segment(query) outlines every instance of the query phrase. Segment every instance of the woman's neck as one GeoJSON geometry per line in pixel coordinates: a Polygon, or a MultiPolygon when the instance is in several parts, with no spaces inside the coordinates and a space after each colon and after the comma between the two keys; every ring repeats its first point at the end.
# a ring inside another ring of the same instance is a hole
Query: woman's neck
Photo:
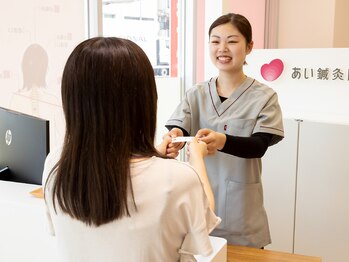
{"type": "Polygon", "coordinates": [[[131,164],[132,163],[135,163],[143,161],[148,159],[151,158],[147,156],[133,155],[132,155],[130,159],[131,164]]]}
{"type": "Polygon", "coordinates": [[[216,81],[216,85],[218,94],[219,96],[228,97],[246,80],[247,76],[241,71],[240,73],[232,75],[230,74],[220,73],[216,81]]]}

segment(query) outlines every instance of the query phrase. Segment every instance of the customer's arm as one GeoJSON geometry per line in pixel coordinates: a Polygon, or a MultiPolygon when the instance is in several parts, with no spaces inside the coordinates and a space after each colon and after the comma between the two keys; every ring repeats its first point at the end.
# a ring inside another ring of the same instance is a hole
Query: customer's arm
{"type": "Polygon", "coordinates": [[[197,171],[202,182],[204,189],[204,190],[209,201],[211,210],[215,211],[215,201],[213,192],[208,178],[204,161],[204,157],[208,154],[207,147],[206,143],[200,141],[199,142],[197,138],[194,138],[188,145],[189,162],[197,171]]]}

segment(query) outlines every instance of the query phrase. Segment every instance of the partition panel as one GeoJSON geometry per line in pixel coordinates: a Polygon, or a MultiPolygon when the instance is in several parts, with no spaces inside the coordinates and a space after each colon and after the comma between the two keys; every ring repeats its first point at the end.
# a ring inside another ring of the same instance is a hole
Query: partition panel
{"type": "Polygon", "coordinates": [[[265,155],[262,159],[263,168],[262,179],[264,190],[264,201],[269,221],[270,230],[271,232],[272,244],[267,246],[266,249],[268,249],[292,253],[293,249],[294,212],[295,204],[296,176],[298,134],[299,122],[293,119],[284,119],[285,138],[281,142],[271,147],[269,147],[265,155]]]}

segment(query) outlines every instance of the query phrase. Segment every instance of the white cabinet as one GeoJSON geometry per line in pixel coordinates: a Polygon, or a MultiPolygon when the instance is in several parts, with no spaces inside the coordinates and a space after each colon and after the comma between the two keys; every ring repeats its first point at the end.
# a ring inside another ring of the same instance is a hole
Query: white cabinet
{"type": "Polygon", "coordinates": [[[349,254],[348,250],[349,238],[349,125],[343,125],[322,123],[308,122],[305,121],[301,123],[299,139],[297,194],[295,224],[295,247],[294,252],[297,253],[321,256],[324,262],[336,262],[349,261],[349,254]]]}
{"type": "Polygon", "coordinates": [[[56,255],[56,244],[53,237],[48,234],[47,223],[45,212],[45,205],[43,200],[36,198],[30,194],[31,191],[37,189],[39,185],[34,185],[14,182],[0,181],[0,261],[9,261],[14,262],[29,261],[44,262],[42,261],[59,262],[56,255]]]}
{"type": "Polygon", "coordinates": [[[263,159],[263,173],[262,177],[264,185],[265,205],[268,214],[273,243],[265,248],[276,250],[322,257],[322,262],[336,262],[349,261],[348,243],[349,239],[349,125],[306,121],[299,121],[288,119],[284,120],[285,128],[285,139],[275,146],[269,148],[263,159]]]}

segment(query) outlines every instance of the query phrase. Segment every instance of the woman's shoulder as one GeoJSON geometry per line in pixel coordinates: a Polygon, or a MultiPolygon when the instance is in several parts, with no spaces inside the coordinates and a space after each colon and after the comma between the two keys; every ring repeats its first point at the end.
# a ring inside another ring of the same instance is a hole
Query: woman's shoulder
{"type": "Polygon", "coordinates": [[[167,176],[171,178],[172,181],[176,181],[179,183],[183,183],[190,184],[200,182],[200,179],[196,171],[189,163],[185,162],[175,159],[168,159],[158,158],[157,156],[155,164],[158,170],[162,170],[163,176],[167,176]]]}
{"type": "Polygon", "coordinates": [[[210,87],[210,86],[214,86],[215,89],[215,82],[217,77],[213,77],[211,78],[197,83],[191,87],[187,90],[187,95],[195,95],[195,96],[199,94],[199,93],[204,94],[209,91],[210,87]]]}
{"type": "Polygon", "coordinates": [[[250,89],[256,92],[260,92],[265,94],[269,96],[271,96],[275,94],[276,93],[274,89],[266,84],[258,81],[258,80],[251,78],[250,78],[253,82],[251,86],[252,88],[250,89]]]}
{"type": "Polygon", "coordinates": [[[188,163],[173,159],[158,159],[156,164],[160,168],[157,168],[158,174],[153,176],[153,180],[156,176],[157,185],[161,185],[162,191],[167,191],[169,199],[176,199],[175,202],[183,200],[188,201],[190,200],[196,202],[199,198],[192,199],[193,196],[204,196],[204,189],[201,181],[198,174],[194,168],[188,164],[188,163]]]}
{"type": "Polygon", "coordinates": [[[59,160],[61,155],[62,149],[62,147],[57,147],[50,151],[46,158],[44,166],[42,181],[42,184],[45,185],[47,179],[51,171],[56,164],[59,160]]]}
{"type": "Polygon", "coordinates": [[[155,157],[155,162],[158,166],[167,167],[166,169],[167,169],[170,171],[176,172],[176,170],[184,171],[190,173],[196,174],[196,172],[194,168],[187,162],[182,161],[175,159],[169,158],[171,159],[165,158],[155,157]]]}
{"type": "Polygon", "coordinates": [[[252,87],[256,89],[269,90],[273,90],[270,86],[266,84],[261,82],[254,78],[248,77],[248,78],[252,83],[253,81],[252,86],[252,87]]]}
{"type": "Polygon", "coordinates": [[[57,163],[61,155],[62,149],[62,147],[60,146],[58,147],[57,147],[50,151],[46,158],[45,163],[45,165],[53,166],[54,165],[57,163]]]}

